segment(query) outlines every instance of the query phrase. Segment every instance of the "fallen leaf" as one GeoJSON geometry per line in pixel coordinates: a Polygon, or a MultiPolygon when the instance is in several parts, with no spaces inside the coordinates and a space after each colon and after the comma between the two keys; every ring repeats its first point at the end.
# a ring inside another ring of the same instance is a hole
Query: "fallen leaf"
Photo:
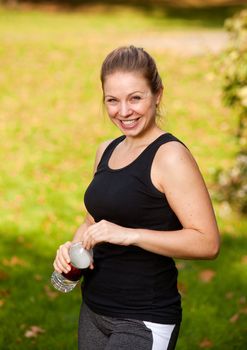
{"type": "Polygon", "coordinates": [[[35,280],[38,281],[42,281],[43,279],[44,278],[40,275],[38,274],[35,274],[34,277],[35,280]]]}
{"type": "Polygon", "coordinates": [[[183,295],[185,295],[187,292],[187,288],[185,284],[180,282],[178,282],[177,285],[179,292],[183,295]]]}
{"type": "Polygon", "coordinates": [[[247,297],[243,296],[239,298],[239,304],[245,304],[246,302],[246,298],[247,297]]]}
{"type": "Polygon", "coordinates": [[[12,267],[13,266],[27,266],[27,262],[26,261],[22,259],[17,257],[18,256],[13,256],[9,259],[4,258],[2,262],[4,266],[12,267]]]}
{"type": "Polygon", "coordinates": [[[18,344],[22,342],[22,339],[21,338],[17,338],[16,341],[17,345],[18,344]]]}
{"type": "Polygon", "coordinates": [[[215,81],[215,74],[213,72],[209,72],[204,76],[206,80],[212,82],[214,79],[215,81]]]}
{"type": "Polygon", "coordinates": [[[19,236],[17,237],[17,241],[20,245],[21,244],[26,248],[30,249],[33,248],[33,244],[30,242],[26,242],[24,237],[23,236],[19,236]]]}
{"type": "Polygon", "coordinates": [[[184,262],[178,262],[177,261],[176,266],[178,270],[182,270],[186,267],[186,263],[184,262]]]}
{"type": "Polygon", "coordinates": [[[247,255],[246,255],[242,257],[241,261],[243,264],[247,264],[247,255]]]}
{"type": "Polygon", "coordinates": [[[44,290],[47,296],[50,300],[52,300],[56,299],[59,295],[59,293],[51,289],[50,286],[46,285],[44,286],[44,290]]]}
{"type": "Polygon", "coordinates": [[[211,348],[213,345],[212,341],[207,338],[206,338],[202,340],[199,345],[200,348],[211,348]]]}
{"type": "Polygon", "coordinates": [[[38,326],[32,326],[27,330],[26,331],[24,335],[27,338],[35,338],[40,334],[45,333],[45,330],[38,326]]]}
{"type": "Polygon", "coordinates": [[[45,200],[45,196],[42,195],[38,197],[37,200],[39,204],[45,204],[46,198],[45,200]]]}
{"type": "Polygon", "coordinates": [[[233,298],[234,294],[233,292],[229,292],[225,294],[225,298],[228,299],[228,300],[233,298]]]}
{"type": "Polygon", "coordinates": [[[2,297],[6,297],[10,296],[10,291],[6,289],[1,289],[0,292],[0,296],[2,297]]]}
{"type": "Polygon", "coordinates": [[[202,271],[201,271],[199,275],[199,278],[201,281],[206,283],[211,282],[211,281],[214,277],[216,273],[214,270],[207,269],[202,271]]]}
{"type": "Polygon", "coordinates": [[[1,281],[8,279],[9,277],[9,276],[5,271],[1,270],[0,271],[0,280],[3,280],[1,281]]]}
{"type": "Polygon", "coordinates": [[[237,313],[233,315],[229,320],[230,323],[236,323],[236,322],[239,318],[239,314],[237,313]]]}
{"type": "Polygon", "coordinates": [[[0,307],[2,307],[5,303],[5,301],[0,299],[0,307]]]}
{"type": "Polygon", "coordinates": [[[33,249],[33,244],[31,242],[27,242],[26,244],[25,242],[23,246],[28,249],[33,249]]]}
{"type": "Polygon", "coordinates": [[[23,243],[25,240],[23,236],[18,236],[17,239],[18,244],[19,243],[23,243]]]}
{"type": "Polygon", "coordinates": [[[247,314],[247,307],[243,308],[238,311],[243,314],[247,314]]]}

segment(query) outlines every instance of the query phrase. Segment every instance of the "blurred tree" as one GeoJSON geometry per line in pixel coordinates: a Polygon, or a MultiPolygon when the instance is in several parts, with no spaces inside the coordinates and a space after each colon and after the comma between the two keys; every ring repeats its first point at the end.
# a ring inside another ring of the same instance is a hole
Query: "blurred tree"
{"type": "Polygon", "coordinates": [[[240,144],[246,143],[245,132],[246,132],[247,106],[247,10],[243,10],[243,11],[233,17],[233,18],[226,20],[225,25],[226,28],[230,34],[231,44],[225,55],[223,65],[223,99],[228,106],[237,108],[240,115],[237,136],[240,140],[240,144]]]}
{"type": "Polygon", "coordinates": [[[223,100],[227,106],[235,108],[239,116],[239,121],[236,134],[236,137],[239,144],[239,150],[234,167],[227,172],[219,171],[217,177],[219,186],[218,191],[218,198],[221,200],[226,200],[237,206],[243,213],[247,213],[247,9],[235,15],[233,18],[226,20],[225,27],[230,35],[230,44],[223,57],[222,65],[223,85],[223,100]]]}
{"type": "Polygon", "coordinates": [[[12,4],[24,3],[28,3],[39,4],[43,3],[47,4],[52,3],[60,5],[68,5],[73,6],[86,5],[101,4],[105,5],[110,4],[115,5],[119,4],[126,5],[130,5],[150,7],[157,6],[164,6],[187,7],[197,7],[218,6],[222,6],[239,5],[246,4],[246,0],[0,0],[0,3],[14,5],[12,4]]]}
{"type": "Polygon", "coordinates": [[[126,6],[140,9],[146,12],[149,16],[154,13],[162,17],[166,18],[183,19],[189,22],[196,22],[203,26],[212,28],[213,27],[222,27],[225,19],[231,16],[238,11],[242,9],[247,0],[0,0],[0,4],[7,6],[8,8],[23,9],[29,9],[33,7],[40,8],[46,11],[66,10],[73,11],[89,9],[95,6],[99,6],[103,10],[109,11],[109,9],[119,6],[126,6]]]}

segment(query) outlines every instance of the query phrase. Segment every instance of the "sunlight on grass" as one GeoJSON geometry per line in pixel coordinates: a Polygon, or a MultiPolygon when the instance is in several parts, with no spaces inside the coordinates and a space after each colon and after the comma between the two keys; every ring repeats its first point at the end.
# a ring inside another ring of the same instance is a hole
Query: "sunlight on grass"
{"type": "MultiPolygon", "coordinates": [[[[127,9],[121,13],[53,13],[8,11],[0,9],[0,63],[1,67],[0,82],[2,87],[0,91],[1,112],[0,117],[1,160],[0,197],[1,214],[0,227],[1,236],[0,299],[1,322],[0,349],[76,349],[76,330],[80,299],[79,289],[68,295],[59,295],[50,288],[49,280],[52,269],[52,262],[58,245],[69,239],[84,218],[83,194],[91,179],[95,152],[101,141],[118,136],[119,132],[110,123],[103,109],[99,77],[100,64],[107,53],[112,49],[135,39],[171,29],[170,23],[175,30],[178,23],[168,19],[148,16],[139,11],[127,9]],[[35,338],[28,338],[24,335],[34,324],[45,330],[35,338]]],[[[246,266],[242,257],[246,255],[246,221],[225,204],[215,204],[215,209],[223,239],[222,253],[216,261],[186,261],[180,272],[180,281],[184,296],[184,320],[177,350],[196,350],[204,338],[209,338],[216,350],[243,349],[244,343],[243,334],[246,322],[246,305],[244,299],[246,295],[246,266]],[[207,285],[199,280],[199,272],[205,269],[215,270],[215,276],[207,285]],[[232,324],[229,320],[236,313],[240,314],[234,325],[234,332],[230,331],[232,324]],[[234,347],[238,338],[239,348],[234,347]]],[[[165,85],[162,125],[164,129],[173,133],[189,147],[197,161],[210,190],[213,185],[213,173],[217,167],[231,167],[237,147],[234,137],[237,116],[221,105],[218,59],[214,56],[178,57],[160,47],[150,51],[156,59],[165,85]]]]}

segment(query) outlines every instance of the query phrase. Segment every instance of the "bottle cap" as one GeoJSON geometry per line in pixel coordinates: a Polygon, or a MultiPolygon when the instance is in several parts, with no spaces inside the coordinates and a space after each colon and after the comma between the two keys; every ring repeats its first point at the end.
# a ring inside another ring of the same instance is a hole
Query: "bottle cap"
{"type": "Polygon", "coordinates": [[[71,263],[74,267],[81,269],[88,268],[91,263],[93,259],[93,255],[92,250],[89,251],[84,248],[83,247],[81,242],[76,242],[71,245],[69,249],[69,252],[71,263]]]}

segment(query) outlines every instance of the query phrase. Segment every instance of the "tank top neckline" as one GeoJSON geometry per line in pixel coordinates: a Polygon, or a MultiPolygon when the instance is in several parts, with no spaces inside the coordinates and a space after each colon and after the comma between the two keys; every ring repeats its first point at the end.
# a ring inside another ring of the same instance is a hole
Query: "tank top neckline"
{"type": "Polygon", "coordinates": [[[116,172],[124,170],[130,167],[136,163],[142,156],[142,155],[148,151],[150,147],[154,144],[160,139],[165,136],[172,135],[168,132],[164,133],[159,136],[148,145],[147,146],[134,160],[125,166],[123,167],[114,169],[109,166],[109,162],[112,154],[117,146],[119,144],[127,137],[123,135],[116,139],[115,138],[116,143],[112,149],[110,153],[106,162],[106,166],[108,171],[112,172],[116,172]]]}

